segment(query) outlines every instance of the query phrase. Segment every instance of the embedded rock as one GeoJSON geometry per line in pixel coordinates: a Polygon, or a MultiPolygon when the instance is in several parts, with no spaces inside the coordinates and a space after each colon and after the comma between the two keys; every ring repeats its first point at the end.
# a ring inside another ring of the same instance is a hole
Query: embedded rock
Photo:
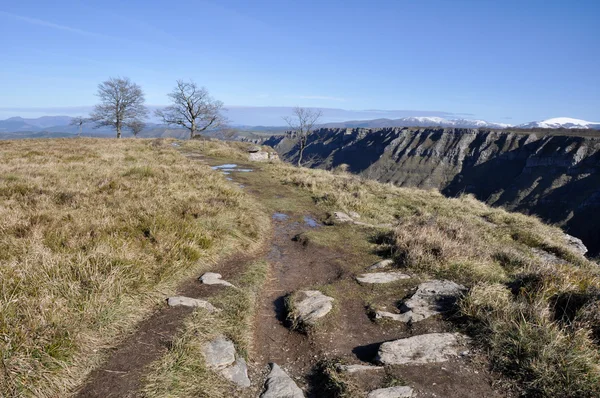
{"type": "Polygon", "coordinates": [[[469,338],[458,333],[431,333],[393,341],[382,343],[377,354],[376,361],[383,365],[418,364],[444,362],[459,356],[460,349],[469,338]]]}
{"type": "Polygon", "coordinates": [[[265,385],[265,391],[262,393],[261,398],[304,398],[304,394],[300,388],[296,384],[277,364],[273,363],[271,365],[271,371],[267,377],[265,385]]]}
{"type": "Polygon", "coordinates": [[[363,371],[380,370],[386,369],[382,366],[364,365],[356,364],[354,365],[339,365],[338,368],[341,371],[349,373],[355,373],[363,371]]]}
{"type": "Polygon", "coordinates": [[[222,280],[222,275],[218,273],[207,272],[202,275],[199,279],[203,284],[212,285],[221,285],[231,287],[235,287],[234,285],[229,282],[222,280]]]}
{"type": "Polygon", "coordinates": [[[197,299],[181,296],[174,296],[167,299],[167,304],[172,307],[182,306],[186,307],[203,308],[211,312],[220,311],[207,301],[199,299],[197,299]]]}
{"type": "Polygon", "coordinates": [[[221,370],[233,364],[236,360],[236,353],[234,343],[223,336],[219,336],[214,340],[205,345],[204,350],[204,354],[207,365],[211,368],[221,370]]]}
{"type": "Polygon", "coordinates": [[[349,223],[353,222],[353,219],[347,214],[343,212],[334,212],[332,216],[334,221],[334,222],[341,223],[349,223]]]}
{"type": "Polygon", "coordinates": [[[360,275],[356,277],[356,280],[361,283],[374,284],[382,284],[394,282],[403,279],[409,279],[410,277],[409,275],[398,272],[381,272],[377,273],[369,273],[360,275]]]}
{"type": "Polygon", "coordinates": [[[263,162],[269,160],[269,153],[264,151],[260,151],[253,153],[249,153],[248,160],[251,161],[263,162]]]}
{"type": "Polygon", "coordinates": [[[369,270],[375,270],[387,268],[394,264],[394,261],[390,259],[384,259],[386,260],[382,260],[372,265],[367,268],[369,270]]]}
{"type": "Polygon", "coordinates": [[[298,321],[305,324],[310,325],[314,324],[321,318],[331,311],[332,307],[333,298],[325,295],[319,291],[300,291],[293,304],[296,313],[295,315],[298,321]]]}
{"type": "Polygon", "coordinates": [[[375,390],[371,392],[367,395],[367,398],[409,398],[413,397],[413,388],[406,386],[394,386],[396,387],[383,388],[375,390]]]}
{"type": "Polygon", "coordinates": [[[248,376],[248,370],[247,365],[244,359],[240,357],[238,357],[233,365],[225,368],[221,370],[221,374],[227,379],[231,381],[238,386],[242,388],[250,387],[251,382],[248,376]]]}
{"type": "Polygon", "coordinates": [[[255,153],[260,152],[262,148],[259,146],[252,146],[247,149],[248,153],[255,153]]]}
{"type": "Polygon", "coordinates": [[[418,322],[438,314],[448,311],[454,304],[456,300],[466,289],[464,286],[445,280],[432,280],[423,283],[418,286],[417,290],[413,296],[402,304],[401,314],[397,314],[381,311],[376,312],[376,318],[389,318],[397,321],[406,322],[418,322]]]}
{"type": "Polygon", "coordinates": [[[573,250],[579,254],[583,256],[588,252],[588,250],[581,239],[575,237],[568,234],[565,234],[565,239],[567,243],[568,246],[573,250]]]}

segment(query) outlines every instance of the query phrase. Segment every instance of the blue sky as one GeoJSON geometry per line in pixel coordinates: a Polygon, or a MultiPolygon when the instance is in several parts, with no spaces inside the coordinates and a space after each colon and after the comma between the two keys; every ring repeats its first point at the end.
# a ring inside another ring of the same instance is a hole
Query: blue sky
{"type": "Polygon", "coordinates": [[[175,80],[192,78],[228,105],[325,107],[352,110],[413,110],[423,114],[470,114],[466,117],[513,123],[567,116],[600,122],[600,1],[594,0],[396,0],[210,1],[179,0],[175,1],[56,1],[2,0],[0,10],[0,118],[15,116],[33,117],[45,114],[76,114],[77,108],[95,104],[96,85],[110,76],[128,76],[144,88],[149,105],[164,105],[175,80]]]}

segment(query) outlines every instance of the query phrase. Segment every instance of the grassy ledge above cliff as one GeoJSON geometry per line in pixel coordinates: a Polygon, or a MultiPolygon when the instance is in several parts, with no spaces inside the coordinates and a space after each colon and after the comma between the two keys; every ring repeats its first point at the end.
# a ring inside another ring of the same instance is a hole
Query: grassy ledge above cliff
{"type": "Polygon", "coordinates": [[[80,385],[87,373],[101,361],[101,348],[109,347],[152,311],[181,280],[196,275],[224,256],[240,250],[248,252],[257,248],[269,228],[269,220],[250,196],[226,181],[207,166],[186,159],[165,140],[128,140],[73,139],[7,141],[0,144],[0,347],[2,366],[0,373],[0,396],[27,396],[44,397],[67,396],[67,392],[80,385]]]}

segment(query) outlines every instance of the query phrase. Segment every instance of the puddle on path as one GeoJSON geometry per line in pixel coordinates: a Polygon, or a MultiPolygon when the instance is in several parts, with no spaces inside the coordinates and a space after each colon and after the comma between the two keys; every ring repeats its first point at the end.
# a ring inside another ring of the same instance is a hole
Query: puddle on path
{"type": "Polygon", "coordinates": [[[304,216],[304,223],[308,226],[312,228],[320,227],[322,225],[318,222],[313,218],[309,216],[304,216]]]}
{"type": "Polygon", "coordinates": [[[214,166],[210,167],[214,170],[227,169],[232,169],[237,168],[237,164],[224,164],[222,165],[214,166]]]}
{"type": "Polygon", "coordinates": [[[282,213],[274,213],[272,217],[275,220],[280,221],[284,221],[288,219],[290,217],[286,214],[282,213]]]}

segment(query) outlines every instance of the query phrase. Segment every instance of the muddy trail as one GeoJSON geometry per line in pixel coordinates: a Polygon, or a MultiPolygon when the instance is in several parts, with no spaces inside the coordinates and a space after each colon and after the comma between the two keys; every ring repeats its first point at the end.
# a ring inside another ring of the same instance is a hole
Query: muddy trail
{"type": "MultiPolygon", "coordinates": [[[[239,397],[257,397],[263,392],[269,363],[278,363],[302,389],[307,397],[333,397],[340,392],[330,389],[330,381],[323,373],[323,363],[374,365],[377,351],[383,342],[429,333],[452,331],[456,328],[450,323],[437,317],[413,325],[387,322],[376,322],[369,316],[368,305],[373,304],[393,306],[416,286],[418,281],[404,281],[385,287],[357,284],[356,276],[381,257],[380,248],[373,238],[381,231],[358,225],[325,225],[326,213],[316,205],[310,196],[269,176],[259,164],[240,164],[222,159],[207,158],[197,153],[184,153],[189,159],[208,164],[234,184],[257,198],[269,212],[273,225],[273,233],[263,251],[254,257],[231,257],[210,270],[221,273],[225,279],[233,279],[240,268],[239,264],[261,259],[266,260],[270,267],[270,274],[259,299],[254,327],[254,340],[248,356],[249,374],[252,386],[245,390],[236,390],[239,397]],[[292,330],[286,319],[285,297],[293,292],[316,289],[323,291],[334,299],[333,310],[308,334],[292,330]]],[[[76,397],[140,397],[147,366],[166,352],[192,310],[187,308],[170,308],[165,305],[140,324],[134,333],[113,349],[105,363],[90,374],[87,382],[78,393],[76,397]]],[[[412,386],[416,397],[503,397],[492,385],[497,381],[487,370],[488,365],[483,355],[473,354],[466,357],[442,363],[419,365],[395,365],[344,376],[355,389],[349,396],[365,396],[371,390],[402,384],[412,386]]],[[[201,284],[195,278],[180,285],[179,294],[195,298],[208,298],[217,292],[218,288],[201,284]]]]}

